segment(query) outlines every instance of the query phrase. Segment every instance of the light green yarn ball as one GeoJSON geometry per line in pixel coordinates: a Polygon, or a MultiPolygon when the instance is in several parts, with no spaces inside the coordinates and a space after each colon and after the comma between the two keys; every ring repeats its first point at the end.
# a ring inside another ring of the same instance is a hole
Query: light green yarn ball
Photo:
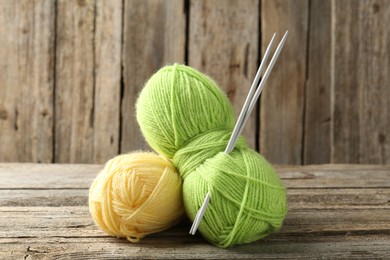
{"type": "Polygon", "coordinates": [[[210,78],[189,67],[182,65],[176,65],[172,66],[167,66],[161,69],[149,79],[139,96],[136,107],[136,114],[139,125],[145,138],[151,147],[159,153],[171,158],[182,145],[195,136],[209,130],[221,127],[230,129],[234,126],[235,120],[233,110],[226,96],[210,78]]]}
{"type": "Polygon", "coordinates": [[[230,137],[231,131],[223,130],[218,130],[198,136],[181,148],[174,156],[173,161],[183,179],[183,198],[186,211],[190,218],[194,219],[198,210],[201,206],[208,191],[210,191],[210,203],[200,224],[199,229],[206,239],[220,247],[229,247],[233,245],[253,242],[280,228],[282,224],[287,211],[285,189],[271,165],[258,153],[248,148],[244,139],[240,138],[234,150],[228,155],[223,152],[230,137]]]}
{"type": "Polygon", "coordinates": [[[228,247],[257,240],[280,228],[286,213],[286,193],[282,183],[270,164],[260,155],[247,147],[245,140],[241,136],[233,152],[227,155],[224,150],[231,135],[235,120],[231,105],[223,92],[207,77],[198,71],[182,65],[175,65],[166,67],[157,72],[148,82],[141,93],[137,102],[137,118],[143,134],[150,145],[157,151],[171,158],[183,179],[183,198],[187,214],[193,221],[208,191],[211,193],[210,203],[200,224],[199,229],[204,237],[212,243],[220,247],[228,247]]]}

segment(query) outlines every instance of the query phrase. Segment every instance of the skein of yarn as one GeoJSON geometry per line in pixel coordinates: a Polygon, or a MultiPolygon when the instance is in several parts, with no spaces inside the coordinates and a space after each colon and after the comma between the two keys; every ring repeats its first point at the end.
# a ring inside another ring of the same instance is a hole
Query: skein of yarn
{"type": "Polygon", "coordinates": [[[211,199],[199,228],[204,237],[209,241],[219,247],[228,247],[239,244],[252,242],[259,239],[280,228],[286,214],[286,198],[285,189],[271,165],[258,153],[248,148],[244,138],[240,137],[233,151],[229,155],[223,152],[231,135],[235,120],[232,107],[226,96],[210,78],[187,66],[175,64],[161,69],[151,77],[141,92],[136,105],[138,122],[142,132],[149,145],[158,152],[172,159],[184,181],[183,186],[183,198],[186,212],[193,221],[208,191],[211,199]]]}
{"type": "Polygon", "coordinates": [[[141,129],[142,133],[151,147],[159,153],[171,158],[189,140],[197,135],[202,134],[212,129],[220,128],[229,129],[233,128],[235,121],[233,110],[226,96],[215,84],[211,79],[204,75],[189,67],[178,65],[161,68],[155,75],[150,78],[145,87],[141,92],[136,105],[136,109],[137,119],[141,129]]]}
{"type": "Polygon", "coordinates": [[[184,212],[181,190],[182,192],[182,186],[180,177],[172,163],[166,159],[153,153],[147,152],[140,152],[120,155],[108,161],[103,169],[98,175],[92,184],[89,191],[89,206],[90,212],[95,222],[101,230],[113,236],[121,237],[125,237],[131,242],[137,242],[146,235],[164,230],[177,223],[184,212]]]}

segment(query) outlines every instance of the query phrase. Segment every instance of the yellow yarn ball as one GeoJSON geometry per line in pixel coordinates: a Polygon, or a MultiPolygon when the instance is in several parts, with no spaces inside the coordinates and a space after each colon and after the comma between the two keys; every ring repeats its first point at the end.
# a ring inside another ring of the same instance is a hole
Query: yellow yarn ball
{"type": "Polygon", "coordinates": [[[91,186],[89,192],[89,206],[90,212],[95,222],[102,230],[111,235],[119,237],[125,237],[131,242],[137,242],[146,235],[164,230],[177,223],[184,212],[181,192],[182,188],[181,179],[174,166],[166,159],[153,153],[145,152],[120,155],[107,162],[104,168],[98,175],[91,186]]]}

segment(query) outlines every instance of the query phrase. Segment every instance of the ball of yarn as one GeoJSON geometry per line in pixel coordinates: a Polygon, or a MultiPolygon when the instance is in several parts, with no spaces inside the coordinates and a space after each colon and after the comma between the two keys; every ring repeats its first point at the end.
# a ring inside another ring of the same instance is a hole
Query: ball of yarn
{"type": "Polygon", "coordinates": [[[252,242],[259,239],[280,228],[286,214],[286,196],[285,189],[273,168],[260,154],[248,148],[245,139],[240,137],[234,150],[229,154],[224,153],[227,144],[232,132],[235,120],[231,105],[226,96],[213,81],[198,71],[183,65],[175,65],[166,67],[157,72],[147,83],[141,93],[137,102],[137,118],[143,134],[150,145],[157,151],[163,153],[172,159],[184,181],[183,186],[183,196],[185,209],[190,219],[194,220],[196,214],[201,206],[208,191],[211,195],[210,203],[200,224],[199,229],[205,238],[212,243],[220,247],[228,247],[239,244],[252,242]]]}
{"type": "Polygon", "coordinates": [[[170,158],[190,139],[211,129],[220,128],[233,128],[235,121],[233,110],[226,96],[210,78],[189,67],[180,65],[168,66],[161,69],[151,77],[142,91],[137,101],[136,110],[136,114],[140,127],[145,138],[151,147],[156,151],[170,158]]]}
{"type": "Polygon", "coordinates": [[[198,229],[210,242],[220,247],[229,247],[234,245],[252,242],[264,237],[280,228],[286,214],[286,197],[285,190],[278,176],[272,167],[261,155],[249,148],[243,138],[239,139],[234,150],[228,155],[224,151],[232,131],[218,130],[194,138],[175,154],[173,160],[184,180],[183,187],[183,200],[188,215],[193,221],[208,191],[210,191],[210,202],[198,229]]]}
{"type": "Polygon", "coordinates": [[[164,158],[153,153],[143,152],[120,155],[108,161],[103,169],[98,175],[91,186],[89,192],[89,206],[90,212],[95,222],[100,229],[113,236],[121,237],[125,237],[131,242],[137,242],[146,235],[164,230],[177,223],[184,212],[181,190],[182,192],[182,186],[180,177],[171,162],[164,158]]]}

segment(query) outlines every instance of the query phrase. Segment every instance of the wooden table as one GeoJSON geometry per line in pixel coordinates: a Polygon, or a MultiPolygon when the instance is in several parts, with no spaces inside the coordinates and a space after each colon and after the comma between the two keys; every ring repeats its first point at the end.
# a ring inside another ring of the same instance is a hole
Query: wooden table
{"type": "Polygon", "coordinates": [[[147,237],[137,244],[132,244],[123,239],[111,237],[98,230],[89,214],[87,203],[88,199],[88,187],[102,166],[97,165],[0,164],[0,259],[83,258],[165,258],[170,259],[185,258],[234,258],[243,259],[278,258],[390,258],[390,166],[342,165],[298,166],[278,166],[277,170],[288,189],[289,212],[281,231],[255,243],[239,246],[226,250],[215,247],[207,243],[199,236],[190,236],[188,232],[190,225],[189,221],[185,221],[179,226],[158,234],[147,237]]]}

